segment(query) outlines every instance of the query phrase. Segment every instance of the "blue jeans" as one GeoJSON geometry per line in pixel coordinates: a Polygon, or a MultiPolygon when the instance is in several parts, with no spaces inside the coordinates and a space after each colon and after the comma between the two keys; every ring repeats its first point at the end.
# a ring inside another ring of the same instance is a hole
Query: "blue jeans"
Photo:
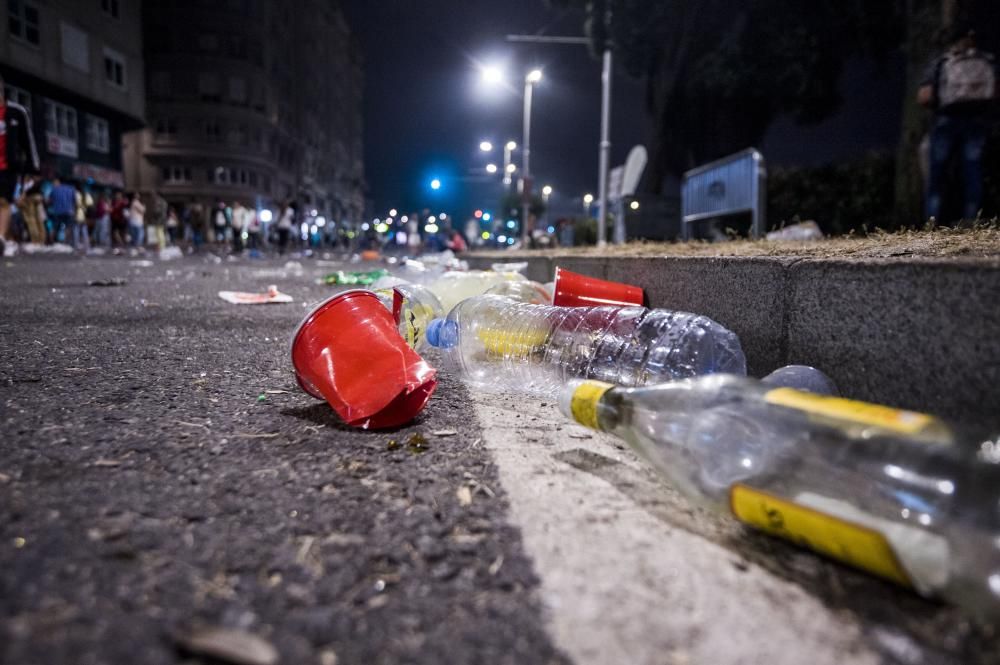
{"type": "Polygon", "coordinates": [[[52,215],[54,227],[53,234],[53,241],[58,243],[61,230],[63,233],[63,242],[76,248],[75,237],[75,215],[72,213],[58,213],[52,215]]]}
{"type": "Polygon", "coordinates": [[[132,246],[138,248],[142,247],[144,243],[144,225],[138,225],[130,223],[128,228],[132,243],[132,246]]]}
{"type": "Polygon", "coordinates": [[[961,173],[964,193],[962,213],[964,219],[975,219],[980,212],[983,194],[982,179],[982,158],[986,141],[986,127],[981,119],[971,116],[939,116],[934,121],[930,138],[930,162],[926,208],[927,216],[941,221],[943,196],[948,184],[948,168],[951,157],[957,153],[961,163],[961,173]]]}

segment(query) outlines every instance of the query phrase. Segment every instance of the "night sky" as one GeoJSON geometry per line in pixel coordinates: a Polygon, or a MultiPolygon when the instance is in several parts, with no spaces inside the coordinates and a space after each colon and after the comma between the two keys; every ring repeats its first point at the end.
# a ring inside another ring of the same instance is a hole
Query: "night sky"
{"type": "MultiPolygon", "coordinates": [[[[600,63],[582,46],[508,44],[504,38],[507,33],[562,35],[582,35],[582,14],[547,9],[541,0],[508,0],[504,2],[425,0],[419,2],[344,0],[344,8],[364,54],[366,77],[364,109],[366,172],[375,215],[384,215],[390,207],[411,211],[425,208],[465,216],[476,207],[494,208],[501,192],[500,176],[485,176],[484,167],[488,161],[503,162],[499,146],[511,138],[521,144],[523,73],[536,66],[544,69],[545,79],[535,89],[533,101],[531,163],[537,186],[550,183],[556,190],[551,202],[554,214],[575,214],[585,191],[596,193],[600,98],[600,63]],[[484,89],[477,63],[505,62],[510,91],[484,89]],[[490,158],[479,152],[478,143],[485,138],[496,146],[490,158]],[[434,176],[442,179],[443,189],[433,193],[427,185],[434,176]]],[[[900,61],[883,67],[854,62],[845,73],[843,108],[821,125],[802,128],[780,118],[759,146],[772,165],[815,164],[857,156],[870,149],[891,146],[897,137],[902,81],[900,61]]],[[[630,148],[648,137],[642,85],[619,70],[615,74],[612,125],[612,165],[622,163],[630,148]]]]}

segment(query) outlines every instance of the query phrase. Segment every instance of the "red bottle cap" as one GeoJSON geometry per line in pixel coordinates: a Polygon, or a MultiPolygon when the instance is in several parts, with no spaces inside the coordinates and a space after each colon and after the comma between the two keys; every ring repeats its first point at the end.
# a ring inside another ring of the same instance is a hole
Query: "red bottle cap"
{"type": "Polygon", "coordinates": [[[574,307],[572,306],[635,305],[642,306],[644,301],[643,291],[640,287],[586,276],[557,267],[555,272],[553,304],[557,306],[574,307]]]}
{"type": "Polygon", "coordinates": [[[384,307],[374,293],[364,290],[349,290],[336,295],[323,302],[305,317],[293,336],[291,355],[297,380],[304,390],[318,399],[325,399],[346,423],[354,427],[378,429],[395,427],[409,422],[423,409],[436,387],[436,371],[405,343],[399,334],[391,313],[384,307]]]}

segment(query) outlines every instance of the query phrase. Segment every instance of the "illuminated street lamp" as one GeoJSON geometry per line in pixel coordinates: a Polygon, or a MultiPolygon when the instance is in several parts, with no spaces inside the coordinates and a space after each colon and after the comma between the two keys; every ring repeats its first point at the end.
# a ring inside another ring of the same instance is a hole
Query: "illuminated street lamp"
{"type": "Polygon", "coordinates": [[[512,152],[516,149],[517,145],[516,142],[511,140],[506,143],[504,147],[504,166],[503,185],[509,189],[512,181],[512,175],[516,169],[516,166],[511,162],[512,152]]]}
{"type": "Polygon", "coordinates": [[[389,214],[390,217],[396,217],[398,211],[394,208],[392,209],[390,209],[389,214]]]}
{"type": "Polygon", "coordinates": [[[432,190],[439,190],[441,187],[441,181],[437,178],[435,178],[430,181],[430,186],[432,190]]]}
{"type": "Polygon", "coordinates": [[[500,84],[503,80],[503,73],[499,66],[484,66],[482,69],[482,77],[485,82],[491,84],[500,84]]]}
{"type": "Polygon", "coordinates": [[[487,164],[485,168],[488,174],[494,174],[497,172],[498,168],[496,164],[490,163],[488,164],[487,164]]]}
{"type": "Polygon", "coordinates": [[[483,152],[488,152],[492,151],[493,147],[492,143],[484,140],[479,143],[479,149],[483,152]]]}
{"type": "Polygon", "coordinates": [[[593,202],[594,198],[592,194],[588,193],[583,196],[583,200],[585,216],[589,218],[590,216],[590,207],[593,202]]]}
{"type": "Polygon", "coordinates": [[[631,210],[637,210],[640,208],[640,204],[638,200],[634,200],[630,202],[629,206],[631,210]]]}
{"type": "Polygon", "coordinates": [[[542,189],[542,194],[546,201],[551,194],[553,190],[552,186],[550,185],[545,185],[542,189]]]}
{"type": "Polygon", "coordinates": [[[522,159],[523,174],[522,179],[524,183],[522,210],[522,238],[524,246],[528,246],[529,232],[528,218],[529,214],[530,180],[530,125],[531,105],[533,86],[542,80],[542,73],[540,69],[532,69],[525,77],[523,124],[522,159]]]}

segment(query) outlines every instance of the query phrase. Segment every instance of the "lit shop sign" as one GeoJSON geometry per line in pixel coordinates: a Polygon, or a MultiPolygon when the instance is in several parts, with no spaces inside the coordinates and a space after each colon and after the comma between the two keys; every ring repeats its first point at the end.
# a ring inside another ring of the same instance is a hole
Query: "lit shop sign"
{"type": "Polygon", "coordinates": [[[109,169],[86,163],[77,163],[73,165],[73,178],[80,180],[90,180],[100,185],[123,188],[124,184],[123,174],[119,171],[109,169]]]}
{"type": "Polygon", "coordinates": [[[66,138],[51,132],[46,132],[47,142],[47,149],[50,154],[60,155],[72,158],[78,158],[78,144],[76,140],[66,138]]]}

